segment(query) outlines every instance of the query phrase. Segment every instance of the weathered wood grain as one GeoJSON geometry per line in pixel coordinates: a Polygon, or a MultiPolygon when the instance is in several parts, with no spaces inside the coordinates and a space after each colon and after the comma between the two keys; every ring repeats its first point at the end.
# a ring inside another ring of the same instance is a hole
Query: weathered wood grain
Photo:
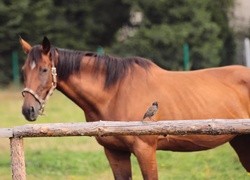
{"type": "Polygon", "coordinates": [[[26,180],[25,160],[24,155],[23,138],[10,138],[11,155],[11,159],[12,175],[12,180],[26,180]]]}
{"type": "Polygon", "coordinates": [[[229,120],[217,119],[215,120],[175,120],[169,121],[147,122],[142,123],[142,122],[135,121],[131,122],[111,121],[84,122],[80,123],[64,123],[42,124],[30,124],[19,126],[13,128],[13,137],[46,137],[69,136],[114,136],[137,135],[175,135],[206,134],[210,135],[233,134],[250,134],[250,119],[239,119],[229,120]]]}

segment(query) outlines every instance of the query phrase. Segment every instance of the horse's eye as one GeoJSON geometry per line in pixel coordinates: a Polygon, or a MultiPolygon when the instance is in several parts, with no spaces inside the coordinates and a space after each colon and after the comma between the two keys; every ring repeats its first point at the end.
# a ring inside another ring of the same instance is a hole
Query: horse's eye
{"type": "Polygon", "coordinates": [[[45,73],[49,70],[46,68],[42,68],[41,71],[43,73],[45,73]]]}

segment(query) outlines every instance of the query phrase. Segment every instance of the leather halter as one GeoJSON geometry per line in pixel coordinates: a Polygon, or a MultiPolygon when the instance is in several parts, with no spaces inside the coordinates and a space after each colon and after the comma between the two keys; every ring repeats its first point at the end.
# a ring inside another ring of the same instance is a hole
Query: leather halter
{"type": "Polygon", "coordinates": [[[22,92],[23,98],[25,95],[25,93],[30,93],[39,103],[41,107],[38,114],[40,115],[44,115],[43,112],[44,112],[45,104],[46,102],[53,93],[57,86],[57,80],[56,75],[57,77],[56,69],[53,59],[52,62],[51,72],[52,76],[52,84],[50,89],[45,98],[45,99],[40,98],[38,94],[36,94],[36,92],[29,88],[25,87],[22,92]]]}

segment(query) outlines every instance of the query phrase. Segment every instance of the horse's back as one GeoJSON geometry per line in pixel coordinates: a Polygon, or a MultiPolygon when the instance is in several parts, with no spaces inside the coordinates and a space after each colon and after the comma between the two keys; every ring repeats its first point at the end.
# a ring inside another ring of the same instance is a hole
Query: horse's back
{"type": "Polygon", "coordinates": [[[165,75],[159,78],[159,92],[158,92],[160,104],[159,105],[159,114],[160,118],[169,119],[191,119],[214,118],[249,118],[249,106],[248,108],[249,100],[250,76],[250,69],[240,66],[227,66],[227,67],[207,69],[189,72],[166,72],[165,75]]]}
{"type": "MultiPolygon", "coordinates": [[[[139,69],[137,74],[131,74],[119,87],[119,94],[116,96],[114,104],[124,106],[123,110],[117,111],[117,118],[122,117],[126,120],[132,119],[137,120],[141,120],[146,110],[153,102],[158,101],[159,103],[159,110],[155,117],[156,120],[179,119],[195,119],[218,118],[249,118],[250,69],[242,66],[229,66],[192,71],[181,71],[183,72],[167,71],[162,69],[157,66],[152,66],[149,73],[142,69],[139,69]]],[[[111,114],[116,116],[116,113],[111,114]]]]}

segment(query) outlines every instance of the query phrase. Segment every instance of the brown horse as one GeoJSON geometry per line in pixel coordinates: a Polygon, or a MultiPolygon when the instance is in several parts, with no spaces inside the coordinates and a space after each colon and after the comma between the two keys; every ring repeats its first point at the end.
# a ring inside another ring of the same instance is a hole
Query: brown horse
{"type": "MultiPolygon", "coordinates": [[[[172,72],[161,69],[150,61],[139,57],[125,58],[118,58],[107,55],[99,55],[93,52],[72,51],[51,46],[49,41],[45,36],[41,45],[31,46],[24,40],[20,39],[23,48],[28,57],[23,67],[26,87],[23,92],[24,100],[22,112],[27,120],[34,121],[43,110],[46,101],[56,87],[59,90],[84,110],[87,122],[91,122],[101,120],[140,121],[149,106],[156,101],[160,102],[158,111],[153,120],[175,120],[221,118],[223,119],[250,118],[250,69],[239,66],[233,66],[200,70],[188,72],[172,72]]],[[[129,136],[107,137],[96,137],[97,142],[104,147],[105,153],[112,169],[115,179],[127,180],[132,178],[130,157],[132,153],[136,156],[144,179],[158,179],[156,156],[156,150],[166,150],[187,152],[211,149],[229,141],[238,155],[240,160],[246,171],[250,173],[250,135],[220,135],[216,136],[208,135],[171,136],[166,137],[154,135],[156,136],[129,136]]]]}

